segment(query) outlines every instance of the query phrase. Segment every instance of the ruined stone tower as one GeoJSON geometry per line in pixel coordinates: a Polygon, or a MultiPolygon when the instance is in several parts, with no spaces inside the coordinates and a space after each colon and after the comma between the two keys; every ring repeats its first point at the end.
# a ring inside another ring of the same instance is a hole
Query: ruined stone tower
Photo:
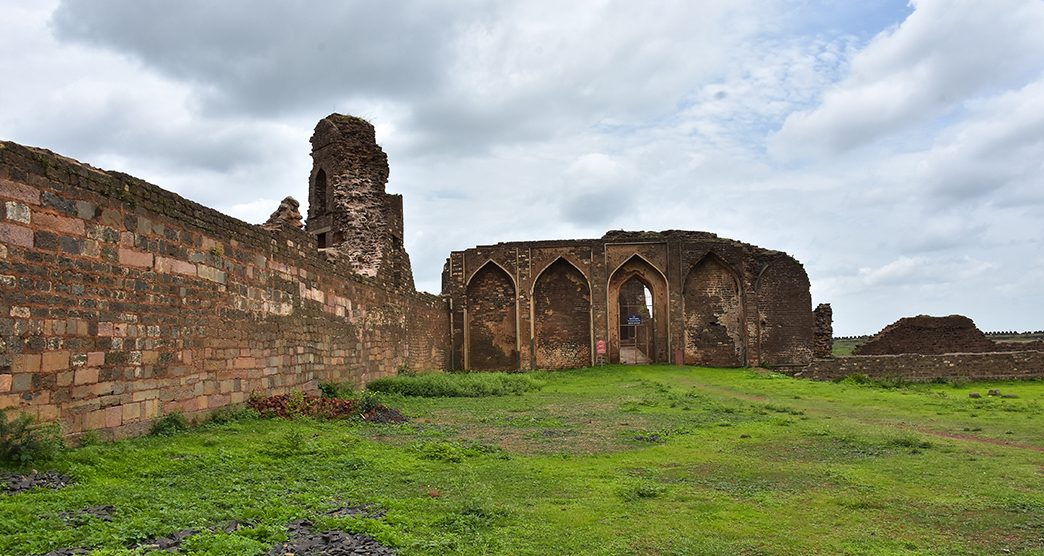
{"type": "Polygon", "coordinates": [[[306,230],[317,237],[320,249],[346,263],[358,274],[374,277],[398,288],[413,290],[414,284],[409,257],[403,246],[403,213],[402,196],[384,192],[389,173],[387,156],[376,142],[374,126],[361,118],[332,113],[318,123],[311,139],[313,164],[309,182],[309,206],[306,230]]]}

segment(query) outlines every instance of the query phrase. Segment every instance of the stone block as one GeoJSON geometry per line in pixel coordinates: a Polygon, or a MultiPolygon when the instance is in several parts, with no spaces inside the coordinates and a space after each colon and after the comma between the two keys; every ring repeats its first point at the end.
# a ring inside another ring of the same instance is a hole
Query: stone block
{"type": "Polygon", "coordinates": [[[142,410],[142,404],[137,403],[122,404],[122,420],[124,423],[138,420],[141,418],[142,410]]]}
{"type": "Polygon", "coordinates": [[[68,235],[81,236],[86,236],[85,222],[81,219],[55,215],[41,212],[35,212],[33,216],[33,221],[38,226],[53,231],[68,235]]]}
{"type": "Polygon", "coordinates": [[[75,371],[75,376],[74,383],[77,385],[93,384],[98,382],[100,369],[91,367],[80,369],[75,371]]]}
{"type": "Polygon", "coordinates": [[[34,235],[31,229],[21,226],[4,222],[0,222],[0,243],[16,246],[31,248],[34,244],[34,235]]]}
{"type": "Polygon", "coordinates": [[[155,262],[155,271],[162,273],[169,273],[193,276],[197,276],[197,268],[195,264],[185,261],[165,257],[157,256],[155,262]]]}
{"type": "Polygon", "coordinates": [[[124,248],[120,248],[119,251],[119,261],[121,265],[143,268],[151,268],[153,265],[153,254],[124,248]]]}
{"type": "Polygon", "coordinates": [[[25,204],[14,201],[7,201],[5,204],[5,214],[7,219],[18,223],[29,224],[31,221],[31,212],[29,207],[25,204]]]}
{"type": "Polygon", "coordinates": [[[12,373],[22,373],[39,372],[41,369],[41,364],[42,358],[40,354],[18,354],[13,357],[12,364],[12,373]]]}
{"type": "Polygon", "coordinates": [[[215,268],[201,264],[197,264],[197,273],[199,277],[222,284],[226,284],[226,273],[215,268]]]}
{"type": "Polygon", "coordinates": [[[119,406],[114,406],[105,409],[105,428],[115,428],[122,425],[122,408],[119,406]]]}
{"type": "Polygon", "coordinates": [[[58,370],[64,370],[70,368],[71,356],[71,351],[60,351],[46,352],[42,354],[41,371],[46,372],[50,372],[58,370]]]}
{"type": "Polygon", "coordinates": [[[36,188],[4,179],[0,179],[0,197],[11,199],[34,205],[40,205],[40,190],[36,188]]]}
{"type": "Polygon", "coordinates": [[[10,374],[0,374],[0,393],[6,393],[11,391],[13,382],[13,376],[10,374]]]}

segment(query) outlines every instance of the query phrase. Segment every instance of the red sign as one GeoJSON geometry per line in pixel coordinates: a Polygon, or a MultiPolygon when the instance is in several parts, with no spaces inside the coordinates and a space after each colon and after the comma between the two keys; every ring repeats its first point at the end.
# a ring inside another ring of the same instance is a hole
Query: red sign
{"type": "Polygon", "coordinates": [[[607,353],[607,346],[605,340],[600,340],[596,342],[596,353],[599,355],[603,355],[607,353]]]}

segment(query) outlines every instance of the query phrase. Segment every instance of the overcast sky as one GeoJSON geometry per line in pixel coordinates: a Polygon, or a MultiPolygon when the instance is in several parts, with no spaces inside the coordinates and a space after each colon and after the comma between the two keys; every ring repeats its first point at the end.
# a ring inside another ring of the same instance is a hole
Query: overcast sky
{"type": "Polygon", "coordinates": [[[305,202],[310,163],[308,139],[317,121],[332,112],[356,114],[372,121],[392,167],[388,191],[405,195],[406,239],[419,289],[437,292],[447,252],[499,241],[599,237],[607,230],[699,229],[792,254],[805,265],[812,283],[813,303],[833,303],[836,334],[872,333],[904,315],[965,313],[986,330],[1044,329],[1044,0],[843,0],[521,1],[445,0],[350,1],[160,0],[0,0],[0,139],[41,146],[105,169],[124,171],[249,222],[263,222],[286,194],[305,202]]]}

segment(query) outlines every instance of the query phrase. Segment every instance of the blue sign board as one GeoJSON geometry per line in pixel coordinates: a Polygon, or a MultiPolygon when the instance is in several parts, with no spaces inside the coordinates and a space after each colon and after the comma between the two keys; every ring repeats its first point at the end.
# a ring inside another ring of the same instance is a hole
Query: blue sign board
{"type": "Polygon", "coordinates": [[[629,315],[627,322],[628,325],[642,325],[642,317],[639,315],[629,315]]]}

